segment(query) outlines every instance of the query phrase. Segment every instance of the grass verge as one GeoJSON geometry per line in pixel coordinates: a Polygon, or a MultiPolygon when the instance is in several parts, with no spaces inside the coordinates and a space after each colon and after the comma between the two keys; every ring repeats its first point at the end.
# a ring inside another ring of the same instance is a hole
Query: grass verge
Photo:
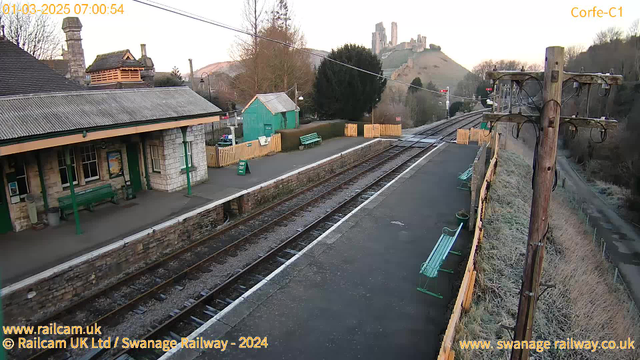
{"type": "MultiPolygon", "coordinates": [[[[553,341],[566,339],[599,341],[636,339],[640,328],[635,311],[620,286],[613,283],[613,275],[592,241],[591,234],[570,204],[567,196],[558,189],[552,196],[549,236],[545,254],[542,282],[557,285],[545,293],[538,301],[533,336],[533,340],[550,340],[552,348],[541,352],[531,351],[531,359],[637,359],[640,355],[637,350],[559,350],[553,349],[553,341]]],[[[511,352],[497,349],[483,350],[461,350],[458,341],[467,340],[511,340],[511,334],[502,326],[511,327],[515,325],[528,230],[531,198],[531,167],[519,156],[503,150],[500,155],[496,176],[491,188],[485,220],[484,238],[479,249],[477,259],[477,278],[472,306],[469,312],[464,314],[456,330],[456,340],[454,344],[457,359],[508,359],[511,352]]]]}

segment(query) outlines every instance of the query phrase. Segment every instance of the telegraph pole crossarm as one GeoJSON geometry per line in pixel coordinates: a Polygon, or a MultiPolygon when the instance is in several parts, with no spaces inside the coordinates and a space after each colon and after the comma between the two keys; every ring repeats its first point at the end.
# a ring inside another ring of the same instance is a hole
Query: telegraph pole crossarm
{"type": "MultiPolygon", "coordinates": [[[[566,81],[571,80],[576,81],[582,84],[601,84],[606,83],[609,85],[621,85],[623,80],[623,76],[600,73],[586,73],[566,72],[563,72],[563,79],[566,81]]],[[[507,71],[488,71],[486,74],[486,79],[496,81],[501,80],[520,81],[537,80],[542,82],[544,77],[544,72],[535,72],[512,70],[507,71]]]]}
{"type": "MultiPolygon", "coordinates": [[[[568,123],[577,127],[582,128],[616,129],[618,126],[618,121],[613,119],[604,119],[580,117],[560,116],[560,125],[568,123]]],[[[540,116],[538,115],[515,113],[485,113],[483,116],[484,122],[487,122],[491,124],[500,123],[512,123],[521,124],[528,120],[533,120],[536,124],[540,124],[540,116]]]]}
{"type": "MultiPolygon", "coordinates": [[[[622,84],[623,75],[614,75],[602,73],[566,72],[563,72],[563,82],[568,81],[573,81],[582,84],[606,84],[609,86],[622,84]]],[[[560,116],[560,125],[567,123],[578,128],[596,128],[604,130],[614,129],[618,127],[618,121],[613,119],[590,118],[587,113],[587,117],[573,116],[560,116]]],[[[519,71],[516,70],[512,71],[488,71],[485,78],[496,81],[504,80],[520,82],[520,86],[527,81],[539,81],[542,89],[542,81],[544,77],[544,72],[537,72],[519,71]]],[[[484,121],[494,125],[496,122],[503,123],[514,123],[521,124],[528,120],[533,120],[536,124],[540,124],[540,116],[532,114],[494,112],[483,114],[484,121]]]]}

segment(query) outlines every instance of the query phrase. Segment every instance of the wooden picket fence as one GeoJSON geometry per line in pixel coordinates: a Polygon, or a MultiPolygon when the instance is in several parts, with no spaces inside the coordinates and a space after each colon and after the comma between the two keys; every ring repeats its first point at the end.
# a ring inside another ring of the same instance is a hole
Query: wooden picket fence
{"type": "Polygon", "coordinates": [[[281,152],[281,134],[272,134],[270,142],[266,145],[260,145],[258,140],[242,143],[232,146],[220,148],[216,146],[207,146],[207,163],[208,167],[222,167],[237,163],[240,160],[246,160],[264,156],[271,153],[281,152]]]}
{"type": "Polygon", "coordinates": [[[468,145],[469,143],[469,130],[467,129],[458,129],[457,132],[456,138],[456,142],[457,144],[461,144],[468,145]]]}
{"type": "Polygon", "coordinates": [[[380,124],[365,124],[364,127],[364,137],[367,138],[376,138],[380,137],[380,124]]]}
{"type": "MultiPolygon", "coordinates": [[[[461,317],[462,310],[468,311],[471,305],[476,277],[475,260],[478,245],[482,242],[484,229],[483,223],[488,197],[488,190],[492,181],[494,178],[497,167],[498,150],[499,146],[493,148],[494,152],[480,191],[474,234],[471,251],[467,263],[464,275],[445,334],[442,341],[437,360],[445,360],[454,359],[455,355],[452,349],[453,343],[455,336],[455,329],[461,317]]],[[[496,132],[494,144],[499,144],[499,136],[496,132]]]]}
{"type": "Polygon", "coordinates": [[[347,124],[349,123],[345,124],[345,137],[357,137],[357,124],[347,124]]]}
{"type": "Polygon", "coordinates": [[[402,128],[400,124],[364,124],[364,138],[376,138],[382,136],[402,136],[402,128]]]}
{"type": "Polygon", "coordinates": [[[402,136],[402,128],[400,124],[380,124],[380,135],[383,136],[402,136]]]}
{"type": "Polygon", "coordinates": [[[471,130],[470,128],[470,141],[473,142],[477,142],[479,146],[490,141],[490,134],[489,130],[484,130],[476,128],[472,128],[471,130]]]}

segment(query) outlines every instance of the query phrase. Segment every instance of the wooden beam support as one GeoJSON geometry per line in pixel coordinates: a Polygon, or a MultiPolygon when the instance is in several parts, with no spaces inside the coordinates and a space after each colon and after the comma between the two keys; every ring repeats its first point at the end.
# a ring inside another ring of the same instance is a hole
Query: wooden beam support
{"type": "Polygon", "coordinates": [[[564,80],[567,81],[572,79],[582,84],[601,84],[606,83],[610,85],[621,85],[623,80],[623,75],[615,75],[596,73],[586,73],[564,72],[564,80]]]}
{"type": "Polygon", "coordinates": [[[535,78],[542,81],[544,77],[544,72],[538,72],[516,71],[490,71],[486,73],[486,78],[490,80],[499,80],[522,81],[530,79],[535,78]]]}
{"type": "MultiPolygon", "coordinates": [[[[560,122],[561,124],[569,122],[580,128],[601,128],[604,126],[605,129],[616,129],[618,126],[618,121],[613,119],[602,119],[592,118],[576,117],[560,116],[560,122]]],[[[529,118],[539,125],[540,121],[540,115],[528,115],[516,113],[486,113],[482,115],[485,122],[513,123],[522,124],[529,118]]]]}
{"type": "MultiPolygon", "coordinates": [[[[564,72],[563,79],[567,81],[575,80],[583,84],[601,84],[606,83],[610,85],[621,85],[623,80],[623,75],[614,75],[602,73],[586,73],[564,72]]],[[[544,76],[544,72],[512,71],[490,71],[486,73],[486,78],[490,80],[518,81],[533,80],[533,78],[543,81],[542,80],[544,76]]]]}

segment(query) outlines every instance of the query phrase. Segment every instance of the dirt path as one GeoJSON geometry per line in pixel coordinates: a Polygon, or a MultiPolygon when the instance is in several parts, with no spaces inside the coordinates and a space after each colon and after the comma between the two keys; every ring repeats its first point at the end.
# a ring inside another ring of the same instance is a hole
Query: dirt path
{"type": "Polygon", "coordinates": [[[601,197],[597,195],[581,176],[571,167],[567,158],[559,156],[557,162],[559,180],[566,177],[567,181],[566,186],[575,193],[580,203],[584,203],[583,212],[589,215],[589,223],[597,229],[597,236],[604,239],[606,243],[606,250],[610,254],[612,262],[619,268],[621,274],[631,291],[636,304],[640,304],[640,236],[634,227],[623,219],[604,202],[601,197]]]}

